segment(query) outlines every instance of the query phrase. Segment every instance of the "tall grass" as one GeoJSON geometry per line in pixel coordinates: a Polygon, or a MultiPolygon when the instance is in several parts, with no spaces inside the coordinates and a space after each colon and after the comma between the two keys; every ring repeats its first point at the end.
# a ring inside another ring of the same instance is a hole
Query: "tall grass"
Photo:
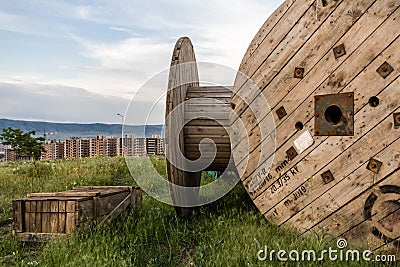
{"type": "MultiPolygon", "coordinates": [[[[341,262],[335,263],[326,261],[317,263],[273,262],[262,262],[257,259],[257,252],[266,246],[276,250],[283,249],[287,251],[294,249],[314,249],[319,252],[330,247],[336,247],[334,240],[327,235],[312,235],[305,237],[300,237],[293,231],[276,227],[265,220],[255,207],[240,183],[230,193],[218,201],[203,207],[197,208],[189,219],[177,218],[173,207],[163,204],[144,194],[142,207],[139,213],[128,211],[110,224],[100,227],[93,226],[78,230],[71,236],[54,240],[47,244],[22,244],[13,240],[9,233],[2,232],[3,237],[0,241],[0,264],[20,266],[111,266],[360,266],[359,262],[341,262]]],[[[40,163],[44,171],[35,170],[34,174],[38,177],[33,184],[35,191],[54,191],[66,189],[79,184],[128,185],[134,182],[125,167],[122,158],[107,159],[80,160],[40,163]],[[45,186],[40,181],[47,181],[45,186]]],[[[29,180],[32,166],[20,164],[18,176],[13,170],[17,166],[7,165],[1,167],[1,191],[9,178],[16,179],[15,183],[8,182],[8,186],[14,186],[20,197],[31,190],[31,184],[22,180],[29,180]],[[11,177],[3,179],[5,173],[11,177]],[[23,185],[18,184],[19,179],[23,185]]],[[[9,200],[14,196],[6,192],[7,200],[2,200],[3,218],[11,216],[9,200]]],[[[161,171],[165,170],[165,161],[155,157],[153,164],[161,171]]],[[[137,172],[146,171],[140,169],[142,165],[138,161],[137,172]]],[[[369,265],[363,262],[362,266],[377,266],[372,264],[369,265]]],[[[203,179],[211,179],[205,175],[203,179]]]]}

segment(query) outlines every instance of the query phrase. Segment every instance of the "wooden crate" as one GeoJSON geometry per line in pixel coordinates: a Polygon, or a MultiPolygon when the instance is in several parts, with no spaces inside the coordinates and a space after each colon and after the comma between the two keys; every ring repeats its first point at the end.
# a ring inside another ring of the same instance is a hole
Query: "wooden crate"
{"type": "Polygon", "coordinates": [[[140,187],[116,186],[80,186],[67,191],[51,193],[38,193],[28,194],[26,198],[13,201],[13,235],[23,241],[45,241],[55,235],[63,235],[71,233],[74,228],[92,223],[102,224],[116,217],[129,206],[136,208],[140,208],[142,196],[140,187]]]}

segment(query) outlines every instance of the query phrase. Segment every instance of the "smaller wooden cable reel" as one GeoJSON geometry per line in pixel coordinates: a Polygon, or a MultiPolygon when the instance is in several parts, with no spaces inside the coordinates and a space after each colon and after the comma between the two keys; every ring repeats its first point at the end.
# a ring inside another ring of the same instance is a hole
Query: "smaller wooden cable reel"
{"type": "Polygon", "coordinates": [[[172,199],[178,215],[188,216],[195,201],[198,196],[202,171],[217,171],[222,172],[233,165],[229,164],[231,157],[230,139],[228,134],[231,91],[229,87],[219,86],[200,87],[196,58],[190,38],[182,37],[177,42],[173,52],[170,71],[166,104],[165,135],[168,180],[176,186],[170,186],[172,199]],[[192,187],[193,191],[183,190],[192,187]]]}

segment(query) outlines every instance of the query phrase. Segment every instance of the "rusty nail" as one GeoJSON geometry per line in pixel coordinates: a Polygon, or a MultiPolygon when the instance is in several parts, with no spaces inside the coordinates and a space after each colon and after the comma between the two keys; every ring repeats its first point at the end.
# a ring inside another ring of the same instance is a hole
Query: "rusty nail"
{"type": "Polygon", "coordinates": [[[367,169],[377,174],[379,171],[383,163],[382,162],[377,160],[373,158],[371,158],[367,166],[367,169]]]}
{"type": "Polygon", "coordinates": [[[400,113],[395,113],[393,114],[394,118],[394,125],[395,127],[399,127],[400,125],[400,113]]]}
{"type": "Polygon", "coordinates": [[[334,179],[332,172],[329,170],[321,174],[323,180],[325,184],[327,184],[335,180],[334,179]]]}

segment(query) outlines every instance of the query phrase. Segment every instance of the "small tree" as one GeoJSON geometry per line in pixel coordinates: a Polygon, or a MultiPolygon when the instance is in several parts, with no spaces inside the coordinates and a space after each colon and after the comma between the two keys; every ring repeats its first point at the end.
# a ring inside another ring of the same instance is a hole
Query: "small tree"
{"type": "Polygon", "coordinates": [[[25,153],[30,157],[35,160],[40,158],[42,154],[45,150],[43,144],[45,140],[43,137],[34,137],[31,135],[35,135],[35,131],[31,131],[26,133],[19,129],[14,129],[10,127],[4,129],[0,136],[0,140],[2,140],[4,145],[11,145],[12,149],[16,154],[19,159],[23,153],[25,153]]]}

